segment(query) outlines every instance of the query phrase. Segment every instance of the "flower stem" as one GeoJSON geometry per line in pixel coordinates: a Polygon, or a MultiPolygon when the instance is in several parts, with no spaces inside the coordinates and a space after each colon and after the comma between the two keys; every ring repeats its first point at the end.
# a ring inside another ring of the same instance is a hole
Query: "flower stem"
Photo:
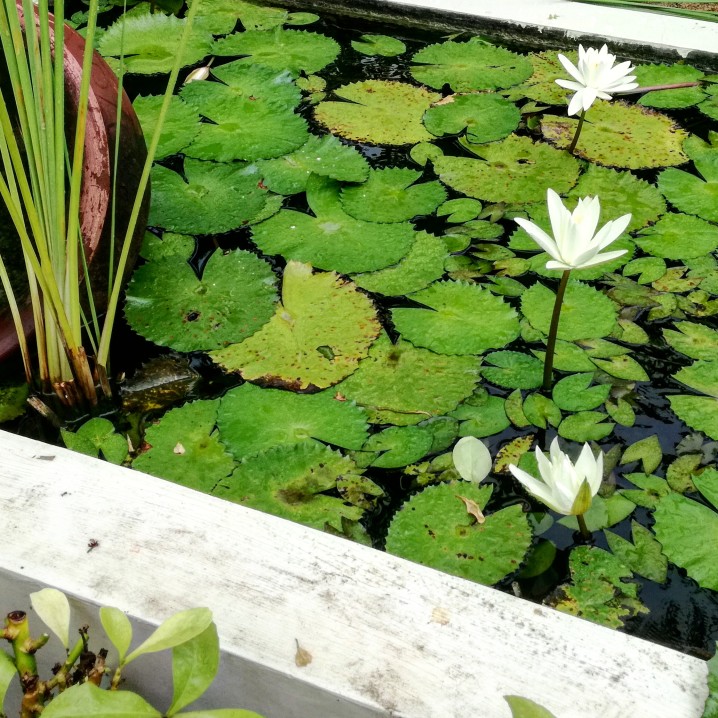
{"type": "Polygon", "coordinates": [[[575,134],[571,143],[567,151],[571,154],[574,152],[578,139],[580,135],[585,118],[586,111],[582,109],[579,119],[575,134]]]}
{"type": "Polygon", "coordinates": [[[587,527],[584,515],[581,514],[576,516],[578,525],[582,535],[585,539],[589,539],[591,536],[591,534],[587,527]]]}
{"type": "Polygon", "coordinates": [[[544,370],[542,388],[544,392],[548,392],[551,388],[552,384],[552,372],[556,341],[562,303],[570,274],[570,270],[565,270],[562,275],[556,296],[548,337],[544,366],[544,370]]]}

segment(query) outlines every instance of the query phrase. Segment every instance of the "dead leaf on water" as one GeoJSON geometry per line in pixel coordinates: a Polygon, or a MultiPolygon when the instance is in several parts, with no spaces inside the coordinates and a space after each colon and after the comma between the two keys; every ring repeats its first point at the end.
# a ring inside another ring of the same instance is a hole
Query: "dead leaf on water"
{"type": "Polygon", "coordinates": [[[462,501],[465,505],[467,511],[470,515],[474,516],[479,524],[483,524],[485,522],[485,518],[478,504],[474,501],[465,497],[460,495],[455,496],[462,501]]]}

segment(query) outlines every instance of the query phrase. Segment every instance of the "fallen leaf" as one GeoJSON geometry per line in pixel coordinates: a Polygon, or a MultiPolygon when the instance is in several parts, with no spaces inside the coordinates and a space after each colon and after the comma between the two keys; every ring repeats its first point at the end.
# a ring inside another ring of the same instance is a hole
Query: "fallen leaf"
{"type": "Polygon", "coordinates": [[[462,501],[465,505],[467,511],[470,515],[474,516],[479,524],[483,524],[485,522],[485,518],[481,510],[476,502],[472,500],[460,495],[455,496],[462,501]]]}

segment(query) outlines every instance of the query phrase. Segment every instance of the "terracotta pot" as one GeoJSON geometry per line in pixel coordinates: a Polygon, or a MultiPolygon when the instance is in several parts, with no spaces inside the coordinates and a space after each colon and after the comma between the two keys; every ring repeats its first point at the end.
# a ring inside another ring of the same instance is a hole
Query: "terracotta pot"
{"type": "MultiPolygon", "coordinates": [[[[117,132],[116,113],[118,83],[116,76],[99,54],[94,51],[88,109],[80,206],[81,228],[96,305],[100,309],[106,304],[107,294],[106,288],[110,246],[110,220],[112,177],[114,166],[114,149],[117,132]]],[[[123,91],[117,182],[115,192],[117,210],[116,221],[116,257],[120,252],[120,245],[129,221],[129,217],[146,156],[146,148],[141,128],[128,96],[123,91]]],[[[82,64],[85,41],[80,35],[66,25],[64,49],[66,100],[66,112],[68,120],[68,137],[72,137],[79,99],[82,64]]],[[[18,349],[18,342],[9,311],[5,310],[0,316],[0,361],[18,349]]],[[[127,266],[129,270],[134,264],[143,236],[149,209],[149,189],[145,196],[127,266]]],[[[28,306],[23,312],[23,323],[27,334],[32,333],[33,323],[31,310],[28,306]]]]}

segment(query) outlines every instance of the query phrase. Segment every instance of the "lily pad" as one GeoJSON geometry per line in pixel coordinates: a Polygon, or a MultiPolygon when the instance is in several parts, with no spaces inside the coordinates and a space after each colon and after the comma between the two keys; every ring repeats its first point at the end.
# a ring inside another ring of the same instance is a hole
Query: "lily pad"
{"type": "Polygon", "coordinates": [[[74,451],[96,458],[102,458],[109,462],[120,465],[124,462],[128,455],[128,445],[126,437],[116,432],[112,422],[102,417],[93,417],[84,423],[74,432],[61,428],[61,437],[66,447],[74,451]]]}
{"type": "Polygon", "coordinates": [[[406,51],[406,45],[400,40],[386,35],[376,34],[363,34],[359,40],[350,42],[353,49],[361,54],[371,56],[377,55],[387,57],[391,57],[402,54],[406,51]]]}
{"type": "Polygon", "coordinates": [[[437,210],[437,216],[446,216],[448,222],[455,223],[462,223],[476,219],[482,210],[482,204],[478,200],[467,198],[460,198],[445,201],[437,210]]]}
{"type": "Polygon", "coordinates": [[[422,118],[426,110],[442,97],[436,93],[403,82],[376,80],[368,80],[342,86],[333,92],[336,96],[348,102],[324,101],[315,107],[315,119],[334,133],[352,140],[366,141],[376,144],[401,145],[422,142],[432,137],[422,124],[422,118]]]}
{"type": "Polygon", "coordinates": [[[413,56],[412,62],[417,63],[411,67],[411,75],[419,82],[440,90],[446,83],[456,92],[467,92],[477,90],[493,90],[510,87],[522,82],[531,76],[533,69],[531,62],[528,58],[490,44],[479,38],[475,37],[466,42],[448,41],[423,48],[413,56]]]}
{"type": "MultiPolygon", "coordinates": [[[[566,79],[566,70],[558,59],[558,51],[548,51],[539,53],[530,53],[529,58],[533,67],[533,73],[526,81],[501,93],[514,101],[524,97],[548,105],[565,105],[570,91],[559,86],[555,81],[560,78],[566,79]]],[[[578,60],[578,54],[575,50],[561,53],[577,66],[578,60]]]]}
{"type": "MultiPolygon", "coordinates": [[[[687,158],[681,148],[687,133],[666,116],[649,109],[616,101],[612,102],[597,100],[589,110],[574,153],[578,156],[603,165],[634,169],[671,166],[682,164],[687,158]]],[[[541,122],[541,131],[546,139],[562,149],[569,146],[574,136],[578,120],[568,117],[544,115],[541,122]]]]}
{"type": "Polygon", "coordinates": [[[718,564],[715,560],[715,547],[718,543],[718,512],[676,493],[670,493],[659,500],[654,514],[655,518],[654,531],[663,548],[663,552],[671,562],[685,569],[690,577],[703,587],[718,591],[718,564]]]}
{"type": "Polygon", "coordinates": [[[283,210],[254,228],[253,241],[266,254],[280,254],[289,260],[311,263],[314,267],[346,273],[352,273],[376,270],[395,264],[407,254],[416,235],[410,223],[378,224],[355,219],[344,212],[340,201],[338,183],[313,174],[307,184],[307,201],[315,216],[292,210],[283,210]]]}
{"type": "Polygon", "coordinates": [[[677,214],[671,213],[663,216],[655,225],[643,229],[636,237],[635,242],[646,252],[655,256],[667,259],[685,259],[697,257],[712,253],[718,246],[718,227],[702,219],[684,214],[677,214]]]}
{"type": "Polygon", "coordinates": [[[505,409],[505,401],[500,397],[488,394],[484,390],[479,397],[473,396],[461,403],[450,415],[461,421],[459,432],[460,436],[488,437],[499,433],[509,427],[510,422],[505,409]]]}
{"type": "Polygon", "coordinates": [[[425,127],[435,136],[455,135],[466,131],[467,139],[472,143],[483,143],[504,139],[518,127],[521,117],[519,109],[511,102],[496,94],[471,94],[469,95],[452,95],[433,106],[425,114],[423,120],[425,127]]]}
{"type": "Polygon", "coordinates": [[[265,207],[267,195],[266,189],[258,188],[256,179],[245,171],[246,165],[241,163],[223,164],[186,159],[184,165],[185,179],[179,174],[159,165],[154,166],[152,172],[152,201],[149,220],[149,224],[175,232],[190,234],[217,234],[233,230],[253,220],[265,207]],[[217,212],[216,206],[223,206],[223,212],[217,212]]]}
{"type": "Polygon", "coordinates": [[[27,383],[15,384],[8,384],[2,383],[0,386],[0,423],[12,420],[22,415],[25,411],[27,407],[26,401],[29,394],[29,387],[27,383]]]}
{"type": "Polygon", "coordinates": [[[249,30],[224,37],[217,40],[214,45],[213,54],[220,56],[245,56],[237,62],[251,64],[259,64],[275,70],[288,70],[297,76],[301,71],[308,75],[319,71],[334,61],[339,53],[340,47],[334,40],[321,34],[303,31],[275,28],[271,30],[249,30]]]}
{"type": "Polygon", "coordinates": [[[590,386],[593,378],[593,373],[580,373],[563,378],[555,384],[552,394],[554,401],[560,409],[574,412],[594,409],[602,405],[608,397],[611,389],[611,385],[602,385],[590,386]]]}
{"type": "Polygon", "coordinates": [[[442,416],[453,410],[459,403],[473,392],[479,377],[479,360],[472,356],[446,356],[416,347],[400,339],[393,345],[386,334],[381,334],[369,351],[369,356],[361,362],[357,371],[335,388],[341,395],[365,407],[369,413],[369,420],[373,423],[391,423],[397,425],[413,425],[433,416],[442,416]]]}
{"type": "Polygon", "coordinates": [[[558,428],[559,435],[569,440],[579,442],[598,441],[610,435],[616,425],[612,422],[605,422],[604,420],[610,418],[605,414],[594,411],[582,411],[571,415],[564,418],[558,428]]]}
{"type": "Polygon", "coordinates": [[[351,182],[363,182],[369,177],[369,167],[367,162],[355,148],[344,145],[333,135],[326,135],[322,137],[311,135],[305,144],[297,150],[276,159],[257,162],[268,189],[281,194],[290,195],[305,191],[311,173],[340,181],[351,182]]]}
{"type": "Polygon", "coordinates": [[[482,367],[482,374],[485,379],[495,384],[510,388],[529,389],[536,388],[541,385],[543,373],[543,363],[534,357],[516,351],[498,351],[487,355],[484,360],[489,366],[482,367]]]}
{"type": "MultiPolygon", "coordinates": [[[[155,157],[155,161],[178,153],[190,144],[199,131],[199,116],[196,111],[177,96],[173,96],[165,119],[155,157]]],[[[133,107],[140,121],[145,138],[148,143],[153,136],[163,101],[163,96],[138,96],[133,102],[133,107]]]]}
{"type": "Polygon", "coordinates": [[[662,329],[664,338],[671,347],[685,355],[695,359],[712,360],[718,357],[718,331],[704,325],[692,322],[685,321],[676,323],[675,327],[678,331],[667,329],[662,329]]]}
{"type": "Polygon", "coordinates": [[[712,439],[718,440],[718,399],[711,397],[683,395],[669,396],[669,400],[672,409],[677,416],[690,427],[705,434],[712,439]]]}
{"type": "Polygon", "coordinates": [[[555,402],[539,393],[531,393],[526,398],[523,403],[522,409],[528,422],[540,428],[545,429],[550,425],[556,427],[562,422],[562,414],[555,402]]]}
{"type": "Polygon", "coordinates": [[[136,270],[127,289],[125,313],[129,325],[142,336],[158,344],[182,351],[210,350],[241,340],[256,332],[273,314],[277,298],[274,274],[267,263],[247,251],[235,250],[225,255],[217,251],[209,258],[200,281],[192,269],[181,257],[175,256],[151,261],[136,270]]]}
{"type": "Polygon", "coordinates": [[[479,523],[468,513],[463,498],[474,502],[483,510],[491,493],[490,487],[477,487],[470,482],[452,482],[428,487],[405,503],[392,520],[387,537],[386,550],[391,553],[455,575],[489,585],[496,583],[519,568],[531,543],[531,532],[526,517],[519,505],[510,506],[487,516],[484,523],[479,523]]]}
{"type": "Polygon", "coordinates": [[[718,222],[718,158],[695,158],[695,166],[700,176],[673,168],[667,169],[658,176],[658,187],[669,202],[682,212],[701,217],[712,222],[718,222]]]}
{"type": "MultiPolygon", "coordinates": [[[[604,337],[610,335],[616,323],[617,314],[615,305],[606,295],[588,285],[573,281],[567,286],[562,306],[558,330],[558,338],[567,341],[604,337]]],[[[532,326],[547,335],[555,301],[555,295],[549,288],[537,282],[521,296],[521,310],[532,326]]]]}
{"type": "MultiPolygon", "coordinates": [[[[124,57],[125,72],[143,74],[166,73],[170,71],[175,61],[178,46],[187,20],[160,12],[148,13],[122,16],[100,36],[97,47],[100,53],[106,57],[124,57]]],[[[191,31],[182,60],[182,66],[194,65],[212,52],[212,34],[198,26],[191,31]]]]}
{"type": "Polygon", "coordinates": [[[625,381],[649,381],[649,377],[645,370],[634,358],[628,355],[615,356],[608,359],[592,358],[592,362],[605,373],[625,381]]]}
{"type": "MultiPolygon", "coordinates": [[[[669,65],[638,65],[630,71],[634,75],[640,87],[647,87],[699,81],[704,77],[704,73],[692,66],[680,63],[669,65]]],[[[699,86],[661,90],[644,93],[638,100],[638,104],[659,109],[679,109],[693,106],[704,100],[707,96],[703,89],[699,86]]]]}
{"type": "Polygon", "coordinates": [[[147,428],[144,438],[146,449],[133,460],[133,468],[207,493],[211,492],[219,480],[227,476],[233,471],[235,463],[231,456],[219,442],[215,429],[219,400],[199,400],[171,410],[147,428]]]}
{"type": "Polygon", "coordinates": [[[297,445],[276,447],[241,463],[230,477],[224,479],[212,493],[216,496],[322,530],[327,526],[343,533],[343,521],[357,521],[364,514],[364,509],[324,492],[337,489],[337,483],[340,478],[359,472],[353,461],[328,447],[313,443],[305,443],[297,445]]]}
{"type": "Polygon", "coordinates": [[[421,290],[434,281],[442,277],[444,273],[444,263],[448,255],[446,244],[441,238],[424,231],[415,233],[414,242],[405,257],[397,264],[377,271],[352,275],[353,281],[360,287],[368,291],[389,296],[400,296],[421,290]]]}
{"type": "Polygon", "coordinates": [[[534,143],[530,138],[511,135],[505,140],[475,148],[475,152],[480,152],[482,159],[447,156],[439,157],[434,160],[434,169],[445,184],[466,195],[491,202],[498,202],[522,204],[544,201],[547,189],[552,188],[560,194],[568,192],[578,179],[579,165],[576,159],[543,143],[534,143]]]}
{"type": "Polygon", "coordinates": [[[367,438],[366,412],[352,403],[336,399],[334,393],[325,391],[310,395],[271,389],[264,389],[247,383],[231,390],[222,398],[217,419],[221,440],[234,457],[241,460],[275,447],[310,441],[316,439],[349,449],[361,449],[367,438]]]}
{"type": "Polygon", "coordinates": [[[435,283],[422,291],[410,295],[410,299],[429,309],[399,308],[392,310],[392,319],[397,330],[406,339],[416,346],[424,347],[441,354],[480,354],[489,349],[504,347],[519,336],[518,317],[514,309],[501,299],[479,285],[448,281],[435,283]]]}
{"type": "Polygon", "coordinates": [[[379,333],[380,327],[373,304],[367,296],[357,291],[355,285],[330,272],[313,275],[311,266],[290,261],[285,268],[282,291],[282,300],[274,314],[264,327],[244,341],[212,353],[212,359],[229,371],[239,371],[246,380],[260,380],[265,384],[295,389],[324,388],[336,383],[354,371],[379,333]]]}
{"type": "Polygon", "coordinates": [[[428,454],[433,444],[433,437],[430,431],[418,426],[403,426],[401,427],[391,427],[371,436],[364,445],[363,451],[379,452],[378,457],[369,464],[374,467],[387,469],[400,468],[418,461],[428,454]]]}
{"type": "Polygon", "coordinates": [[[388,223],[404,222],[416,216],[431,214],[446,198],[446,193],[440,183],[436,181],[414,184],[420,177],[422,173],[414,170],[397,168],[387,168],[371,171],[366,182],[358,186],[344,188],[341,197],[342,205],[345,212],[357,219],[369,222],[388,223]]]}
{"type": "Polygon", "coordinates": [[[663,458],[663,453],[659,438],[654,434],[637,441],[628,446],[621,457],[621,465],[623,465],[640,460],[644,474],[649,475],[659,467],[663,458]]]}

